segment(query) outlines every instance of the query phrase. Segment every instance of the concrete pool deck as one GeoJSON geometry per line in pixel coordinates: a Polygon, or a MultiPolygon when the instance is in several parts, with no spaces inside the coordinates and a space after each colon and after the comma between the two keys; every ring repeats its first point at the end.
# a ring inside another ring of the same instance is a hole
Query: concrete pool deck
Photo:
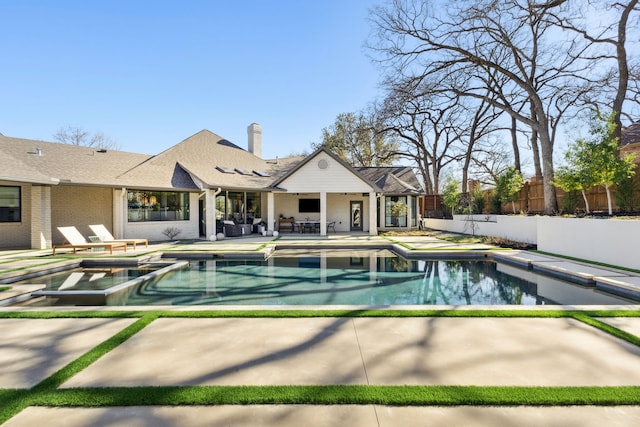
{"type": "MultiPolygon", "coordinates": [[[[640,348],[572,318],[461,318],[415,317],[411,318],[159,318],[67,381],[60,388],[162,385],[211,385],[352,384],[391,385],[640,386],[640,348]]],[[[51,426],[199,426],[220,425],[243,426],[385,426],[428,425],[527,426],[617,426],[640,425],[640,406],[496,407],[455,406],[398,407],[375,405],[223,405],[219,406],[72,408],[29,407],[2,424],[11,427],[44,424],[51,426]]],[[[0,389],[28,389],[137,320],[122,318],[33,319],[0,317],[0,389]]],[[[50,257],[50,251],[0,251],[0,278],[18,268],[40,268],[70,261],[68,256],[50,257]]],[[[256,250],[271,240],[263,238],[232,241],[193,243],[187,249],[230,251],[256,250]]],[[[382,237],[339,237],[328,239],[304,240],[280,238],[286,244],[325,246],[371,242],[376,245],[390,242],[382,237]]],[[[406,235],[401,242],[409,247],[483,250],[489,247],[466,247],[436,240],[406,235]]],[[[640,317],[607,317],[598,319],[636,336],[640,336],[640,317]]],[[[96,307],[4,307],[0,312],[96,310],[96,307]]],[[[534,262],[547,262],[582,273],[595,267],[546,257],[534,262]]],[[[136,252],[142,258],[156,251],[186,250],[180,245],[157,244],[136,252]]],[[[611,273],[616,280],[633,274],[604,268],[593,277],[611,273]]],[[[640,309],[640,305],[588,307],[594,309],[640,309]]],[[[513,256],[522,259],[534,254],[510,251],[513,256]]],[[[162,307],[129,307],[125,310],[150,310],[162,307]]],[[[99,310],[121,310],[102,306],[99,310]]],[[[193,307],[174,310],[199,310],[193,307]]]]}

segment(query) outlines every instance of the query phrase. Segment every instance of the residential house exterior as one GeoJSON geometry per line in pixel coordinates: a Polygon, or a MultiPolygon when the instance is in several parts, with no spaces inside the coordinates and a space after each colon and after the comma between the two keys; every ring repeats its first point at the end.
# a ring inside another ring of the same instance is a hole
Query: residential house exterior
{"type": "Polygon", "coordinates": [[[413,171],[407,167],[371,168],[354,168],[324,147],[305,157],[297,156],[270,160],[262,159],[262,128],[254,123],[248,127],[248,146],[246,150],[207,130],[201,131],[157,155],[142,154],[0,136],[0,248],[47,248],[64,241],[56,227],[74,225],[85,236],[92,235],[89,224],[104,224],[116,238],[146,238],[157,241],[167,240],[167,228],[177,229],[179,239],[212,239],[225,230],[224,221],[249,225],[242,230],[253,233],[260,224],[269,235],[280,229],[282,217],[314,221],[320,234],[325,235],[330,224],[332,232],[363,232],[374,236],[381,229],[415,229],[418,223],[417,200],[423,191],[413,171]]]}

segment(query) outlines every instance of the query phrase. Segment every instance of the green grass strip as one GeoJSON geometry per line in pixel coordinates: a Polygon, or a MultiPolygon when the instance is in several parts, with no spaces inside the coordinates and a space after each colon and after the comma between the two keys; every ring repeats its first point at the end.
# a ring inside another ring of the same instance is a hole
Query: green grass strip
{"type": "Polygon", "coordinates": [[[574,405],[640,405],[640,386],[606,387],[530,387],[508,386],[405,386],[330,385],[326,386],[211,386],[112,388],[68,389],[37,393],[33,396],[31,404],[40,406],[103,407],[121,406],[178,405],[215,405],[232,404],[239,405],[262,404],[306,404],[317,405],[362,404],[398,405],[402,406],[423,405],[502,405],[506,406],[521,405],[557,406],[574,405]]]}
{"type": "Polygon", "coordinates": [[[579,258],[563,255],[543,251],[535,250],[530,251],[534,252],[539,254],[551,256],[555,257],[583,263],[593,265],[599,266],[616,269],[618,270],[627,271],[640,274],[640,270],[610,264],[579,258]]]}
{"type": "Polygon", "coordinates": [[[35,386],[30,390],[24,390],[4,391],[8,394],[4,396],[0,393],[0,424],[12,417],[28,406],[37,405],[41,396],[60,393],[56,389],[66,381],[87,367],[105,354],[117,347],[144,328],[150,323],[157,318],[155,315],[146,314],[140,319],[87,352],[35,386]]]}
{"type": "Polygon", "coordinates": [[[637,336],[622,330],[606,323],[593,318],[582,313],[576,313],[573,317],[578,320],[586,324],[601,330],[609,334],[621,339],[629,342],[637,346],[640,346],[640,337],[637,336]]]}
{"type": "Polygon", "coordinates": [[[0,292],[8,291],[9,290],[13,288],[10,286],[0,286],[0,292]]]}
{"type": "Polygon", "coordinates": [[[577,315],[596,317],[640,317],[640,310],[587,310],[583,311],[571,310],[502,310],[484,309],[480,310],[466,309],[427,309],[407,310],[385,309],[371,308],[373,309],[355,309],[347,310],[343,309],[299,310],[244,310],[240,309],[220,310],[170,310],[128,311],[124,310],[110,311],[0,311],[0,318],[20,318],[37,319],[60,318],[136,318],[146,316],[174,318],[301,318],[326,317],[456,317],[467,318],[471,317],[514,318],[554,318],[573,317],[577,315]]]}
{"type": "Polygon", "coordinates": [[[32,389],[33,391],[52,390],[58,387],[73,376],[90,365],[105,354],[109,352],[123,343],[141,330],[158,317],[154,315],[147,314],[129,326],[114,335],[64,367],[46,379],[41,382],[32,389]]]}

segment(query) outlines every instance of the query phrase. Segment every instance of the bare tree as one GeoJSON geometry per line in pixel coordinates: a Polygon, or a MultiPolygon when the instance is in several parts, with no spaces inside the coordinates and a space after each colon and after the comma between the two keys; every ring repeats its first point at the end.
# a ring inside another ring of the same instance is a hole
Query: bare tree
{"type": "Polygon", "coordinates": [[[417,0],[392,0],[389,6],[376,8],[372,13],[379,43],[371,48],[383,55],[383,61],[396,74],[414,74],[426,78],[444,72],[450,75],[471,73],[479,84],[463,88],[450,87],[457,96],[482,99],[529,127],[535,134],[540,147],[546,215],[557,212],[556,190],[553,184],[553,150],[557,126],[579,96],[588,90],[585,75],[589,64],[579,59],[585,47],[564,40],[555,34],[549,34],[551,24],[545,18],[550,6],[535,8],[530,0],[485,0],[450,2],[428,2],[417,0]],[[501,91],[497,94],[514,101],[508,104],[501,102],[501,96],[487,96],[486,89],[501,91]],[[531,107],[529,114],[512,106],[528,101],[531,107]],[[502,86],[493,84],[494,75],[504,77],[507,83],[502,86]]]}
{"type": "Polygon", "coordinates": [[[401,146],[398,156],[412,160],[416,164],[425,184],[426,194],[438,194],[442,172],[447,165],[463,157],[463,132],[458,124],[463,122],[462,116],[465,115],[465,109],[456,97],[449,97],[435,90],[436,86],[424,82],[417,87],[410,81],[402,81],[391,85],[384,104],[386,131],[396,136],[401,146]]]}
{"type": "Polygon", "coordinates": [[[97,132],[93,134],[79,127],[75,127],[68,125],[59,129],[52,137],[57,141],[66,144],[91,147],[95,148],[106,149],[119,150],[120,146],[117,142],[106,136],[101,132],[97,132]]]}
{"type": "Polygon", "coordinates": [[[631,26],[636,37],[638,36],[638,27],[640,7],[639,0],[630,0],[622,1],[618,0],[598,1],[591,0],[583,2],[574,2],[570,4],[564,1],[556,1],[557,9],[550,11],[547,17],[551,22],[564,30],[568,30],[589,43],[591,47],[589,54],[589,60],[600,65],[597,69],[604,70],[604,74],[600,77],[601,84],[596,86],[599,90],[590,92],[586,101],[600,111],[603,104],[614,113],[615,135],[620,140],[623,125],[622,120],[625,115],[624,102],[629,99],[637,103],[638,90],[629,91],[629,81],[635,79],[631,89],[637,88],[637,76],[632,75],[633,68],[638,67],[638,61],[630,65],[630,57],[628,47],[628,34],[630,30],[630,23],[635,15],[635,25],[631,26]],[[605,99],[597,99],[598,95],[604,94],[605,99]],[[593,19],[596,15],[599,19],[593,19]]]}

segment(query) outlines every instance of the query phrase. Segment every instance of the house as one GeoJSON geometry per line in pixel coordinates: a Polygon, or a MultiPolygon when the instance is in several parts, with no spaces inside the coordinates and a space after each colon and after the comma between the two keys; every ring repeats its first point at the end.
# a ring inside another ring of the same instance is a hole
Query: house
{"type": "Polygon", "coordinates": [[[620,155],[623,156],[627,154],[634,153],[636,154],[635,161],[636,163],[640,163],[640,121],[632,124],[627,127],[622,128],[621,136],[619,144],[620,148],[620,155]]]}
{"type": "Polygon", "coordinates": [[[413,171],[409,167],[354,168],[324,147],[305,157],[295,156],[272,160],[262,159],[262,129],[255,123],[248,127],[248,149],[244,149],[207,130],[201,131],[157,155],[149,155],[0,136],[0,247],[47,248],[64,240],[55,227],[73,225],[86,235],[91,235],[88,224],[105,224],[117,238],[147,238],[151,240],[167,240],[166,232],[169,227],[178,230],[182,239],[209,238],[223,231],[224,220],[246,225],[242,231],[253,232],[253,224],[261,223],[267,232],[278,230],[281,224],[280,217],[314,221],[321,235],[326,235],[329,223],[338,232],[366,232],[374,236],[381,229],[397,228],[410,229],[418,226],[417,197],[424,193],[413,171]]]}

